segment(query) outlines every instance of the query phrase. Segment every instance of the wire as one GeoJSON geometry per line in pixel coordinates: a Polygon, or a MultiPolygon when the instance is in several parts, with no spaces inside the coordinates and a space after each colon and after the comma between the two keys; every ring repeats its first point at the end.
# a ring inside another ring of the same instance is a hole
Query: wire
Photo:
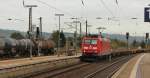
{"type": "Polygon", "coordinates": [[[81,0],[83,7],[85,5],[83,0],[81,0]]]}
{"type": "Polygon", "coordinates": [[[115,0],[116,3],[119,8],[118,0],[115,0]]]}
{"type": "Polygon", "coordinates": [[[115,17],[111,10],[109,9],[103,0],[100,0],[103,5],[113,17],[115,17]]]}
{"type": "Polygon", "coordinates": [[[45,5],[56,10],[69,15],[74,17],[74,15],[70,14],[70,13],[57,8],[47,3],[40,0],[34,0],[45,5]]]}

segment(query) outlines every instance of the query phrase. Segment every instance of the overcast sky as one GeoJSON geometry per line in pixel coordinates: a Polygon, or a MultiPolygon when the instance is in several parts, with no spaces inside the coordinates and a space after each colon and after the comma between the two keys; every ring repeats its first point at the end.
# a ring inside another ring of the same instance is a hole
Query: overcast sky
{"type": "MultiPolygon", "coordinates": [[[[126,32],[135,33],[136,31],[137,35],[142,35],[147,32],[150,32],[150,23],[144,23],[144,7],[146,7],[150,2],[150,0],[118,0],[118,5],[117,5],[115,0],[83,0],[84,2],[84,6],[81,1],[82,0],[25,0],[25,4],[35,4],[39,6],[37,8],[33,8],[33,24],[37,25],[38,26],[39,25],[39,21],[38,19],[39,17],[43,17],[43,31],[47,32],[51,32],[58,29],[58,17],[55,16],[55,13],[63,13],[64,15],[61,19],[61,28],[68,28],[63,31],[72,32],[75,30],[70,28],[68,25],[64,24],[64,22],[69,22],[74,21],[69,18],[73,17],[77,17],[80,18],[81,23],[82,21],[83,32],[85,32],[85,19],[89,20],[88,21],[88,24],[93,26],[89,28],[89,32],[93,33],[97,33],[97,32],[96,28],[102,26],[100,27],[104,27],[108,28],[103,32],[112,33],[117,33],[122,34],[126,32]],[[108,21],[108,18],[113,18],[111,17],[116,17],[111,20],[108,21]],[[136,20],[134,20],[130,18],[139,18],[136,20]],[[100,17],[104,19],[97,19],[95,18],[100,17]]],[[[23,31],[27,31],[28,29],[28,8],[24,8],[22,2],[22,0],[0,0],[0,28],[3,29],[10,29],[23,31]],[[8,19],[10,18],[15,19],[13,20],[9,21],[8,19]],[[14,20],[18,18],[20,20],[14,20]]]]}

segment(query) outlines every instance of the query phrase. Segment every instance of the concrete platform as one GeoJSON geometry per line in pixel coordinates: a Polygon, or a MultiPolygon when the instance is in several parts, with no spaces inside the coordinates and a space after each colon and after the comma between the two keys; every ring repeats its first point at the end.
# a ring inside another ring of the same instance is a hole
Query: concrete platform
{"type": "Polygon", "coordinates": [[[25,76],[32,75],[32,73],[40,72],[42,71],[49,70],[53,70],[67,66],[72,65],[73,65],[79,62],[78,56],[79,57],[80,55],[81,54],[74,56],[49,56],[37,57],[33,57],[32,60],[29,58],[20,59],[12,60],[8,60],[0,61],[0,78],[21,78],[25,76]]]}
{"type": "Polygon", "coordinates": [[[150,78],[150,53],[144,53],[142,54],[141,54],[135,57],[121,67],[120,70],[113,75],[112,78],[150,78]]]}
{"type": "Polygon", "coordinates": [[[29,58],[19,59],[8,60],[0,61],[0,70],[8,68],[10,68],[18,66],[26,65],[38,63],[43,62],[50,61],[54,61],[64,59],[68,59],[78,57],[81,55],[79,54],[75,56],[66,56],[62,55],[58,57],[57,55],[53,56],[49,56],[35,57],[31,58],[33,59],[29,58]]]}

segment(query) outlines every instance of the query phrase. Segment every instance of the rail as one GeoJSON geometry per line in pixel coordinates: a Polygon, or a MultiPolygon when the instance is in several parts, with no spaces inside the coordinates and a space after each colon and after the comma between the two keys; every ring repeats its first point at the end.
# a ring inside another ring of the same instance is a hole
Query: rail
{"type": "Polygon", "coordinates": [[[97,76],[95,75],[103,71],[112,66],[116,65],[116,64],[121,62],[129,58],[130,57],[124,57],[124,58],[117,60],[119,61],[114,61],[114,62],[101,68],[90,74],[84,77],[85,78],[93,78],[95,76],[97,76]]]}
{"type": "MultiPolygon", "coordinates": [[[[67,59],[69,58],[63,58],[65,59],[60,59],[62,60],[58,59],[54,61],[47,61],[49,60],[45,61],[39,62],[23,65],[17,65],[13,67],[9,67],[3,68],[0,69],[0,78],[2,75],[2,78],[5,78],[3,76],[5,72],[7,76],[7,73],[11,73],[10,72],[14,74],[10,74],[12,75],[11,76],[13,75],[14,78],[16,75],[17,73],[18,75],[17,71],[21,71],[23,74],[20,75],[36,72],[34,71],[40,71],[46,69],[51,67],[49,66],[54,66],[54,68],[57,64],[58,63],[59,64],[63,62],[63,63],[67,64],[67,59]],[[33,70],[31,69],[29,68],[33,68],[33,70]],[[54,62],[51,64],[49,63],[54,62]],[[41,66],[40,67],[40,68],[37,67],[41,66]],[[26,70],[27,69],[29,70],[26,70]]],[[[126,53],[127,52],[136,53],[137,52],[141,53],[139,52],[146,52],[150,51],[149,49],[134,49],[130,50],[126,50],[120,51],[119,50],[115,52],[111,53],[114,54],[112,53],[117,54],[124,52],[126,53]]],[[[78,57],[73,57],[75,58],[70,58],[70,60],[73,59],[78,59],[79,61],[78,57]]],[[[73,49],[72,51],[74,51],[73,49]]]]}

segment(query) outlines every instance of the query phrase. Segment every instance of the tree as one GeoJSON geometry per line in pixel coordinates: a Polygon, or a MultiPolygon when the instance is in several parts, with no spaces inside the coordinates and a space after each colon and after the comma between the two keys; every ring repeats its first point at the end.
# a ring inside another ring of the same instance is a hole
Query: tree
{"type": "MultiPolygon", "coordinates": [[[[58,29],[57,31],[53,31],[52,35],[52,39],[56,44],[57,47],[58,45],[59,33],[58,29]]],[[[66,38],[62,30],[60,33],[60,47],[64,47],[66,42],[66,38]]]]}
{"type": "Polygon", "coordinates": [[[144,39],[140,44],[142,48],[145,48],[146,44],[145,45],[144,39]]]}
{"type": "Polygon", "coordinates": [[[140,45],[139,42],[138,42],[135,40],[133,40],[132,45],[134,47],[138,47],[140,45]]]}
{"type": "Polygon", "coordinates": [[[21,39],[25,38],[22,34],[18,32],[13,32],[15,33],[12,33],[10,37],[14,39],[18,39],[16,40],[21,39]]]}
{"type": "Polygon", "coordinates": [[[69,37],[66,39],[70,42],[70,46],[73,46],[73,42],[74,40],[73,39],[75,38],[71,37],[69,37]]]}
{"type": "Polygon", "coordinates": [[[58,29],[57,31],[53,31],[52,35],[52,39],[56,44],[57,47],[58,45],[58,40],[59,36],[58,38],[59,33],[58,29]]]}
{"type": "Polygon", "coordinates": [[[115,39],[111,39],[111,47],[115,49],[118,48],[119,48],[122,47],[120,48],[126,47],[126,43],[123,41],[115,39]]]}
{"type": "Polygon", "coordinates": [[[62,30],[60,33],[60,43],[61,45],[59,46],[64,47],[66,43],[66,38],[62,30]]]}
{"type": "Polygon", "coordinates": [[[132,44],[133,47],[136,47],[137,43],[137,41],[135,39],[132,44]]]}

